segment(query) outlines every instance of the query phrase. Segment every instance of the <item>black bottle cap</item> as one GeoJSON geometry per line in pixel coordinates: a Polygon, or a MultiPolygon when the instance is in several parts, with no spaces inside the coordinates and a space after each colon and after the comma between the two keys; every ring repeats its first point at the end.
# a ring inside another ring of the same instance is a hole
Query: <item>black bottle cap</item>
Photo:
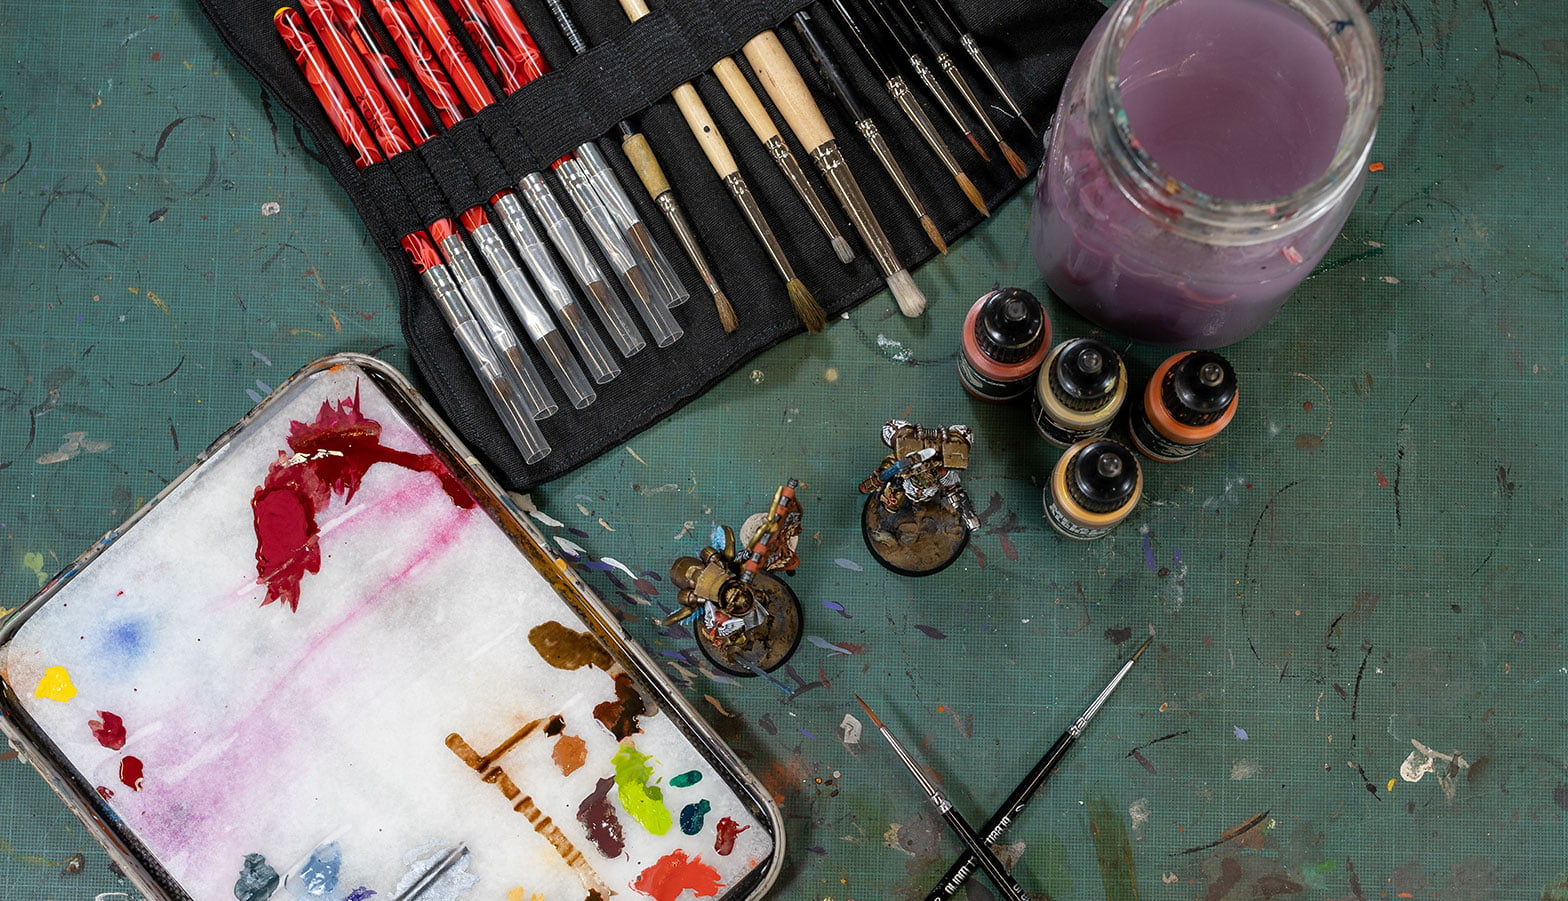
{"type": "Polygon", "coordinates": [[[1225,413],[1236,400],[1237,382],[1234,370],[1224,357],[1209,351],[1197,351],[1189,354],[1175,364],[1168,373],[1162,387],[1162,398],[1173,418],[1184,425],[1199,426],[1213,422],[1225,413]]]}
{"type": "Polygon", "coordinates": [[[1015,363],[1027,359],[1039,349],[1045,338],[1045,312],[1040,301],[1027,291],[1017,288],[1005,288],[991,293],[978,312],[974,327],[974,335],[980,349],[987,357],[1000,363],[1015,363]]]}
{"type": "Polygon", "coordinates": [[[1120,443],[1110,440],[1099,440],[1090,443],[1079,451],[1070,466],[1066,481],[1069,494],[1074,501],[1090,512],[1105,513],[1114,511],[1125,505],[1137,492],[1139,466],[1133,453],[1120,443]]]}
{"type": "Polygon", "coordinates": [[[1067,342],[1057,354],[1049,376],[1049,382],[1055,396],[1067,407],[1077,410],[1090,410],[1099,406],[1117,390],[1121,371],[1120,359],[1115,351],[1100,341],[1090,338],[1078,338],[1067,342]]]}

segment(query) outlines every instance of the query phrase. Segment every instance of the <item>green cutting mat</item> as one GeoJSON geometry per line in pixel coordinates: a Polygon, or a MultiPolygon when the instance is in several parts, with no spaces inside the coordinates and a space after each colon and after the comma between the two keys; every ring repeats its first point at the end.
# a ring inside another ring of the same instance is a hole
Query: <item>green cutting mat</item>
{"type": "MultiPolygon", "coordinates": [[[[958,850],[875,733],[848,744],[842,728],[859,692],[935,771],[969,820],[982,821],[1152,625],[1159,639],[1012,831],[1018,881],[1055,899],[1568,898],[1568,654],[1564,653],[1567,236],[1568,6],[1483,0],[1368,0],[1388,59],[1386,112],[1365,196],[1328,258],[1269,329],[1229,351],[1242,378],[1241,412],[1210,454],[1147,472],[1146,499],[1110,539],[1069,545],[1044,527],[1038,490],[1054,456],[1032,433],[1022,409],[980,407],[957,388],[952,361],[963,310],[994,282],[1044,290],[1023,249],[1029,207],[1021,196],[916,277],[933,301],[925,319],[908,321],[879,296],[827,330],[767,352],[697,403],[532,497],[627,624],[782,802],[790,850],[776,898],[874,901],[923,894],[958,850]],[[797,692],[703,673],[688,634],[655,625],[673,601],[664,573],[675,556],[696,552],[716,524],[739,525],[787,476],[802,479],[807,532],[795,588],[807,606],[806,639],[784,678],[797,692]],[[975,425],[979,441],[966,482],[986,520],[960,564],[925,581],[890,576],[869,559],[858,533],[856,484],[882,456],[877,427],[888,417],[975,425]],[[1416,783],[1400,777],[1415,742],[1456,760],[1416,783]],[[603,556],[651,576],[641,592],[603,556]]],[[[307,360],[342,349],[376,353],[407,371],[389,278],[346,203],[284,117],[221,49],[193,4],[9,3],[0,4],[8,51],[0,100],[0,607],[12,607],[151,496],[257,399],[307,360]]],[[[0,758],[0,901],[120,901],[130,887],[22,760],[0,758]]],[[[1053,305],[1058,335],[1086,334],[1087,325],[1053,305]]],[[[1145,373],[1162,354],[1132,346],[1127,353],[1145,373]]]]}

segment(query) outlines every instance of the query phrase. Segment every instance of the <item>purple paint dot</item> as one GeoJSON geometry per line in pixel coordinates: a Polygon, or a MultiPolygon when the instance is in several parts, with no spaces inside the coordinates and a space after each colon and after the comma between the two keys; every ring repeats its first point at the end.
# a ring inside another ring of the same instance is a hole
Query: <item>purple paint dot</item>
{"type": "Polygon", "coordinates": [[[1235,737],[1240,741],[1246,741],[1249,739],[1248,732],[1239,726],[1233,726],[1235,737]]]}
{"type": "Polygon", "coordinates": [[[917,624],[914,628],[931,638],[941,640],[947,637],[941,630],[931,626],[917,624]]]}

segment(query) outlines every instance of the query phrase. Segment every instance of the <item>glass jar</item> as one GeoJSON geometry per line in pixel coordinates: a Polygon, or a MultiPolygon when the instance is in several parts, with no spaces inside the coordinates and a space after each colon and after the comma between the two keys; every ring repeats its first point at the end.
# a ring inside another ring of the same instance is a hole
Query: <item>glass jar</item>
{"type": "Polygon", "coordinates": [[[1071,70],[1050,130],[1036,191],[1031,240],[1037,263],[1053,291],[1082,315],[1113,332],[1144,341],[1194,348],[1218,348],[1252,334],[1272,317],[1333,242],[1361,191],[1382,97],[1382,66],[1375,33],[1356,0],[1120,0],[1093,29],[1071,70]]]}

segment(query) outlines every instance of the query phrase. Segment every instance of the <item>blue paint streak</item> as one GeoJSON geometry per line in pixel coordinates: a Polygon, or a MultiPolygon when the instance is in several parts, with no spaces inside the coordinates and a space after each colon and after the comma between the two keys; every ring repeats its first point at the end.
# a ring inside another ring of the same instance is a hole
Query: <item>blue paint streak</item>
{"type": "Polygon", "coordinates": [[[348,894],[343,901],[364,901],[377,893],[375,891],[364,886],[360,886],[348,894]]]}
{"type": "Polygon", "coordinates": [[[1249,739],[1248,732],[1239,726],[1233,726],[1235,737],[1240,741],[1246,741],[1249,739]]]}
{"type": "Polygon", "coordinates": [[[341,846],[335,841],[317,847],[301,870],[300,875],[304,889],[309,894],[315,896],[323,896],[335,890],[337,886],[342,862],[341,846]]]}
{"type": "Polygon", "coordinates": [[[838,558],[834,560],[835,564],[845,569],[855,572],[859,572],[863,571],[863,567],[853,561],[846,558],[838,558]]]}
{"type": "Polygon", "coordinates": [[[696,835],[702,830],[705,815],[710,811],[710,802],[704,799],[685,806],[680,815],[680,825],[682,832],[688,835],[696,835]]]}
{"type": "Polygon", "coordinates": [[[815,635],[807,635],[806,640],[816,646],[832,653],[845,655],[847,656],[853,653],[845,648],[830,642],[825,639],[815,635]]]}
{"type": "Polygon", "coordinates": [[[1156,560],[1152,546],[1151,535],[1145,532],[1142,537],[1142,545],[1145,563],[1147,571],[1155,571],[1157,567],[1156,560]]]}

